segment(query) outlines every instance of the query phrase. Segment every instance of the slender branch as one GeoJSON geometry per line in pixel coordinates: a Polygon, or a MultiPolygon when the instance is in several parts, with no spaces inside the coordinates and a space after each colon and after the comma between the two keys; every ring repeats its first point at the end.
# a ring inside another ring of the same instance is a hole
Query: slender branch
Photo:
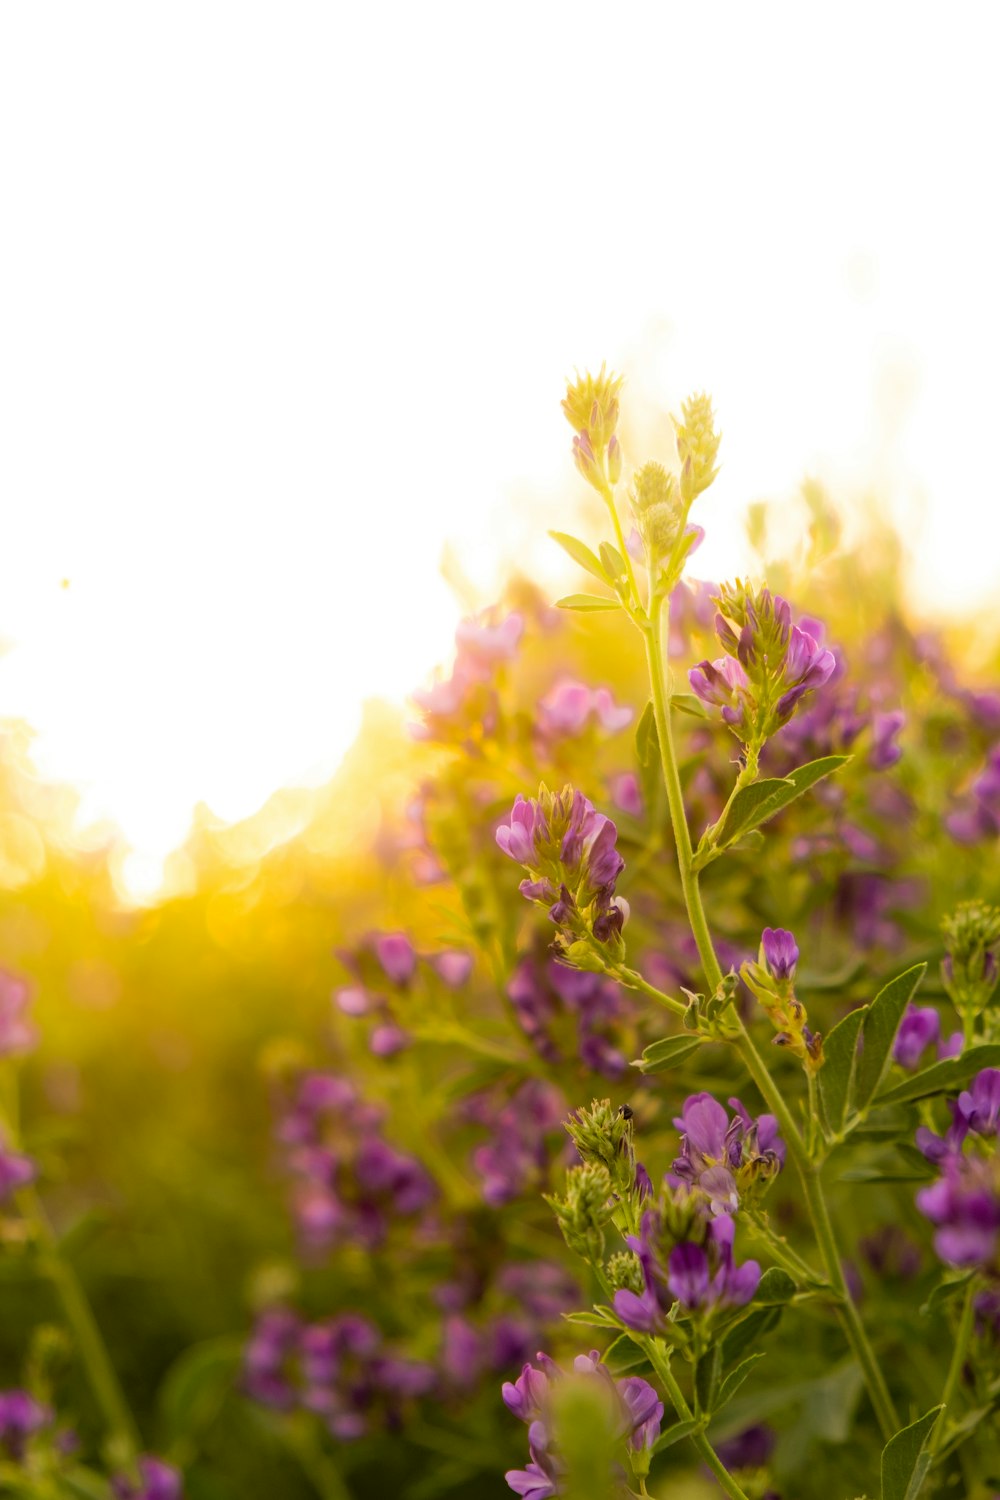
{"type": "Polygon", "coordinates": [[[951,1407],[955,1399],[966,1360],[974,1322],[974,1300],[978,1287],[976,1278],[972,1276],[965,1293],[953,1351],[941,1399],[942,1407],[929,1444],[932,1456],[937,1453],[944,1440],[951,1407]]]}

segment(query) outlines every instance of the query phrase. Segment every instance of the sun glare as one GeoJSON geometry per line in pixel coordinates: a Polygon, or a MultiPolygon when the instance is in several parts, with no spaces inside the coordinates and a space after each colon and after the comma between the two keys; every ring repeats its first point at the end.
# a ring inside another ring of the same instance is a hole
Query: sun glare
{"type": "MultiPolygon", "coordinates": [[[[121,865],[122,890],[147,900],[200,802],[226,820],[247,816],[282,784],[337,764],[371,695],[401,700],[449,651],[456,618],[493,595],[511,566],[542,576],[558,567],[538,523],[565,524],[580,500],[558,404],[563,375],[604,358],[625,372],[653,452],[670,441],[665,411],[698,386],[712,391],[724,433],[723,468],[698,569],[722,573],[747,564],[741,517],[749,500],[792,495],[804,474],[820,474],[837,494],[868,490],[903,526],[924,604],[972,606],[997,584],[996,549],[971,527],[983,486],[981,454],[957,433],[989,431],[990,386],[974,379],[999,332],[992,249],[974,153],[952,155],[928,217],[925,169],[936,160],[934,116],[916,106],[935,53],[936,27],[911,30],[911,67],[896,81],[915,132],[886,203],[884,162],[869,148],[880,89],[848,27],[830,33],[823,74],[787,78],[780,56],[745,67],[755,21],[735,6],[712,46],[713,114],[697,96],[704,69],[675,69],[666,96],[653,59],[697,54],[694,21],[623,15],[617,53],[630,64],[610,71],[552,14],[533,11],[528,55],[515,25],[490,34],[491,70],[472,88],[442,46],[436,78],[412,73],[407,40],[424,22],[401,12],[385,50],[376,12],[311,12],[316,33],[253,11],[180,7],[200,36],[143,8],[64,9],[58,47],[35,7],[4,17],[17,42],[0,59],[0,125],[28,148],[4,155],[0,189],[19,234],[5,245],[1,390],[7,429],[0,474],[11,520],[0,562],[0,709],[35,726],[40,768],[83,789],[83,817],[114,818],[132,851],[121,865]],[[586,139],[587,181],[599,188],[600,213],[581,205],[578,165],[563,136],[590,88],[614,126],[586,139]],[[927,306],[943,244],[932,226],[962,222],[966,274],[927,306]],[[364,92],[365,70],[328,61],[377,45],[387,112],[364,92]],[[677,131],[699,119],[698,160],[678,171],[677,131]],[[458,599],[437,572],[447,541],[468,586],[458,599]],[[513,109],[500,79],[521,74],[528,107],[513,109]],[[833,88],[844,69],[859,76],[847,111],[833,88]],[[122,24],[137,68],[124,75],[115,62],[122,24]],[[749,109],[756,155],[731,124],[749,109]],[[812,120],[811,132],[787,128],[794,101],[812,120]],[[608,277],[611,233],[624,272],[608,277]]],[[[948,102],[973,140],[992,84],[979,48],[948,102]]],[[[797,35],[799,8],[787,6],[781,24],[797,35]]]]}

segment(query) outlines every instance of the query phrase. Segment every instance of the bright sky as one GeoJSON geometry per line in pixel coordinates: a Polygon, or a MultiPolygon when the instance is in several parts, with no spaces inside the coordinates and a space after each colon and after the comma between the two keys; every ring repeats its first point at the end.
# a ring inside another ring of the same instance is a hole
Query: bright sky
{"type": "Polygon", "coordinates": [[[332,770],[354,732],[364,696],[402,697],[447,653],[458,609],[437,569],[449,538],[485,600],[496,590],[503,555],[541,569],[551,559],[544,527],[574,520],[555,504],[578,494],[559,404],[565,374],[605,360],[631,377],[634,399],[674,407],[693,388],[711,389],[726,438],[701,571],[720,575],[742,562],[739,516],[749,499],[790,494],[806,472],[879,492],[917,546],[917,585],[934,606],[981,605],[1000,584],[995,418],[1000,317],[995,150],[1000,131],[992,8],[866,5],[456,4],[90,4],[0,7],[0,485],[6,520],[0,563],[0,714],[25,716],[38,728],[41,766],[85,788],[87,812],[114,815],[137,850],[132,884],[155,883],[157,860],[183,836],[197,800],[229,819],[250,813],[279,783],[332,770]]]}

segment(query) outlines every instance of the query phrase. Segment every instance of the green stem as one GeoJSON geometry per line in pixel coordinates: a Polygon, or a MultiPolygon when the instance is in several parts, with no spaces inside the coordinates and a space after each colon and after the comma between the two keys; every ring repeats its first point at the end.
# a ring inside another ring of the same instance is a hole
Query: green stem
{"type": "MultiPolygon", "coordinates": [[[[841,1261],[820,1181],[807,1157],[801,1134],[781,1094],[740,1017],[736,1017],[739,1033],[734,1044],[770,1111],[774,1114],[801,1179],[813,1227],[829,1281],[833,1287],[844,1332],[862,1370],[875,1412],[886,1440],[900,1427],[885,1380],[845,1281],[841,1261]]],[[[722,980],[722,972],[715,953],[703,905],[697,873],[692,869],[692,849],[672,736],[662,639],[664,631],[664,600],[655,594],[651,603],[649,625],[644,635],[663,775],[675,840],[680,880],[689,920],[709,988],[716,991],[722,980]]]]}
{"type": "MultiPolygon", "coordinates": [[[[659,1341],[650,1335],[642,1339],[642,1344],[678,1415],[681,1420],[694,1420],[694,1415],[670,1367],[670,1363],[659,1341]]],[[[733,1500],[749,1500],[745,1493],[723,1464],[702,1430],[696,1430],[689,1435],[690,1440],[725,1492],[733,1500]]]]}
{"type": "Polygon", "coordinates": [[[117,1445],[127,1467],[132,1467],[142,1446],[131,1412],[123,1394],[94,1314],[72,1267],[61,1254],[56,1235],[35,1189],[27,1188],[18,1197],[25,1217],[34,1231],[41,1253],[41,1261],[60,1300],[94,1396],[108,1429],[111,1442],[117,1445]]]}
{"type": "MultiPolygon", "coordinates": [[[[133,1470],[142,1445],[131,1411],[122,1391],[93,1311],[71,1265],[62,1255],[57,1236],[36,1189],[29,1185],[20,1190],[15,1198],[26,1222],[33,1232],[41,1263],[60,1301],[94,1397],[108,1430],[109,1440],[124,1467],[133,1470]]],[[[12,1147],[19,1150],[19,1137],[13,1123],[18,1117],[16,1081],[11,1070],[8,1075],[2,1122],[3,1130],[12,1147]]]]}
{"type": "Polygon", "coordinates": [[[797,1162],[814,1230],[827,1273],[838,1301],[838,1314],[847,1340],[860,1366],[883,1435],[887,1441],[894,1436],[900,1425],[882,1370],[847,1286],[839,1253],[817,1169],[801,1161],[797,1162]]]}
{"type": "Polygon", "coordinates": [[[624,965],[618,965],[606,971],[625,987],[635,990],[648,996],[673,1013],[681,1017],[686,1015],[687,1007],[681,1002],[659,990],[644,979],[642,975],[624,965]]]}
{"type": "Polygon", "coordinates": [[[966,1360],[974,1322],[974,1298],[978,1288],[976,1278],[972,1277],[964,1296],[957,1334],[941,1399],[942,1408],[929,1444],[932,1456],[937,1453],[944,1439],[950,1409],[954,1401],[966,1360]]]}

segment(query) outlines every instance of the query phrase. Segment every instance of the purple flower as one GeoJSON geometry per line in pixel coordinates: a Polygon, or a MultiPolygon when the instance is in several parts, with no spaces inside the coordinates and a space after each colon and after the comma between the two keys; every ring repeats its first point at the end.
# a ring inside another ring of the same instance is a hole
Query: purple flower
{"type": "Polygon", "coordinates": [[[664,1411],[664,1406],[653,1387],[641,1377],[630,1377],[617,1382],[617,1389],[627,1415],[630,1446],[635,1450],[652,1449],[658,1439],[664,1411]]]}
{"type": "Polygon", "coordinates": [[[375,955],[385,974],[394,984],[407,985],[412,978],[416,967],[416,954],[408,937],[402,933],[387,933],[377,937],[374,944],[375,955]]]}
{"type": "Polygon", "coordinates": [[[689,1310],[709,1311],[716,1307],[741,1307],[752,1299],[759,1284],[761,1273],[759,1264],[752,1260],[736,1266],[732,1258],[733,1221],[724,1215],[712,1221],[709,1246],[716,1248],[718,1268],[712,1276],[709,1255],[701,1246],[685,1243],[675,1246],[669,1257],[668,1287],[678,1302],[689,1310]]]}
{"type": "Polygon", "coordinates": [[[972,1081],[970,1089],[962,1092],[958,1099],[958,1111],[970,1130],[981,1136],[997,1136],[1000,1119],[1000,1069],[988,1068],[981,1071],[972,1081]]]}
{"type": "MultiPolygon", "coordinates": [[[[529,1363],[525,1365],[517,1382],[506,1382],[502,1389],[503,1399],[509,1410],[528,1425],[530,1461],[526,1469],[508,1471],[505,1477],[510,1488],[517,1494],[539,1500],[560,1493],[560,1476],[563,1470],[549,1424],[549,1407],[553,1385],[563,1378],[561,1370],[543,1353],[536,1356],[539,1368],[529,1363]]],[[[658,1439],[664,1410],[663,1404],[653,1387],[640,1377],[629,1377],[615,1382],[597,1350],[574,1359],[574,1374],[584,1379],[598,1381],[608,1400],[608,1416],[617,1437],[635,1452],[652,1449],[658,1439]]]]}
{"type": "Polygon", "coordinates": [[[939,1180],[916,1194],[917,1207],[938,1228],[934,1238],[935,1248],[941,1259],[959,1268],[987,1267],[994,1261],[1000,1239],[1000,1198],[997,1194],[995,1176],[988,1162],[976,1157],[953,1155],[942,1161],[943,1173],[939,1180]]]}
{"type": "Polygon", "coordinates": [[[724,1107],[708,1093],[700,1093],[686,1099],[681,1117],[675,1118],[674,1124],[682,1134],[680,1155],[672,1163],[674,1177],[697,1188],[707,1196],[712,1215],[734,1213],[738,1210],[740,1188],[750,1186],[756,1177],[771,1177],[784,1165],[785,1147],[778,1133],[777,1121],[772,1115],[763,1115],[754,1121],[738,1099],[730,1099],[729,1104],[736,1112],[732,1120],[724,1107]]]}
{"type": "Polygon", "coordinates": [[[487,669],[496,663],[511,660],[516,653],[524,628],[524,619],[519,613],[511,613],[497,623],[492,623],[488,615],[462,620],[456,630],[456,643],[461,657],[474,660],[487,669]]]}
{"type": "Polygon", "coordinates": [[[0,1057],[25,1053],[33,1048],[37,1040],[37,1028],[25,1018],[25,1013],[30,1001],[31,989],[27,980],[5,969],[0,969],[0,1057]]]}
{"type": "Polygon", "coordinates": [[[877,771],[887,770],[902,758],[902,749],[895,741],[905,723],[905,714],[901,709],[890,712],[874,714],[872,722],[873,740],[868,759],[870,767],[877,771]]]}
{"type": "Polygon", "coordinates": [[[23,1457],[29,1438],[53,1421],[53,1413],[25,1391],[17,1389],[0,1392],[0,1453],[4,1453],[16,1461],[23,1457]]]}
{"type": "Polygon", "coordinates": [[[689,681],[693,691],[707,705],[721,707],[723,720],[732,728],[739,730],[748,728],[749,722],[747,706],[749,683],[743,667],[735,657],[727,656],[711,662],[704,660],[689,671],[689,681]]]}
{"type": "Polygon", "coordinates": [[[541,733],[548,739],[579,736],[593,721],[607,733],[615,733],[627,726],[632,720],[633,714],[632,708],[617,704],[608,688],[592,689],[585,684],[569,678],[561,678],[538,704],[538,720],[541,733]]]}
{"type": "Polygon", "coordinates": [[[733,1470],[763,1468],[768,1462],[775,1447],[776,1435],[773,1429],[762,1424],[758,1424],[746,1429],[735,1437],[716,1443],[716,1452],[726,1468],[733,1470]]]}
{"type": "Polygon", "coordinates": [[[528,869],[533,879],[520,884],[526,898],[549,906],[552,921],[578,935],[589,929],[599,942],[615,942],[627,916],[627,903],[614,897],[614,886],[625,864],[616,847],[617,830],[613,821],[598,812],[580,792],[568,786],[556,795],[542,785],[538,799],[525,800],[519,793],[511,810],[510,821],[497,827],[496,842],[503,852],[528,869]]]}
{"type": "Polygon", "coordinates": [[[449,950],[436,955],[431,961],[434,968],[441,980],[448,988],[455,989],[461,988],[468,980],[472,972],[474,961],[471,954],[458,950],[449,950]]]}
{"type": "Polygon", "coordinates": [[[782,929],[765,928],[762,935],[762,945],[765,961],[772,977],[780,982],[794,978],[795,970],[800,953],[792,932],[782,929]]]}
{"type": "Polygon", "coordinates": [[[28,1156],[8,1150],[0,1135],[0,1204],[19,1190],[35,1180],[37,1173],[36,1165],[28,1156]]]}
{"type": "Polygon", "coordinates": [[[893,1048],[893,1058],[902,1067],[911,1071],[917,1068],[922,1054],[929,1045],[938,1041],[940,1030],[940,1018],[934,1007],[916,1007],[911,1002],[899,1026],[893,1048]]]}
{"type": "Polygon", "coordinates": [[[183,1486],[180,1471],[152,1455],[142,1455],[138,1461],[139,1483],[125,1475],[117,1475],[112,1478],[111,1487],[116,1500],[182,1500],[183,1486]]]}

